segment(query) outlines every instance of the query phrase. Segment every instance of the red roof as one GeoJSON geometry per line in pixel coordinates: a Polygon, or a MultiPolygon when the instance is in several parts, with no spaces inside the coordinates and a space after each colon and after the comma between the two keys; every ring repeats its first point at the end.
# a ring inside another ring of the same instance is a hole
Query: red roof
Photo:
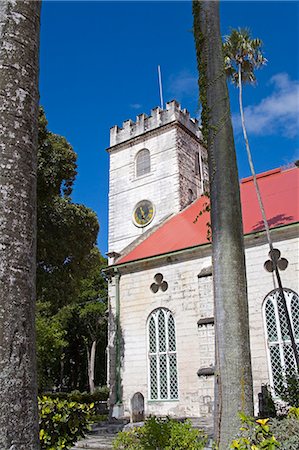
{"type": "MultiPolygon", "coordinates": [[[[209,201],[206,197],[201,197],[188,207],[162,224],[158,229],[126,255],[118,260],[118,264],[162,254],[203,244],[208,243],[207,233],[208,229],[207,224],[211,220],[208,211],[198,216],[200,211],[204,211],[209,201]]],[[[295,167],[287,170],[276,169],[257,175],[259,185],[269,226],[273,228],[297,222],[299,221],[298,191],[299,170],[295,167]]],[[[240,186],[244,235],[263,230],[264,228],[253,182],[252,177],[241,180],[240,186]]]]}

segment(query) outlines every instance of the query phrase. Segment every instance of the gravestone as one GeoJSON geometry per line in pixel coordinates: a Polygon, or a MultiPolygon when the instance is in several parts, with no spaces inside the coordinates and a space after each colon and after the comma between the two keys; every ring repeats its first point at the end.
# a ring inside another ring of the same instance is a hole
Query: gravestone
{"type": "Polygon", "coordinates": [[[140,392],[136,392],[133,396],[131,400],[131,418],[133,423],[137,422],[141,422],[144,421],[144,397],[140,392]]]}

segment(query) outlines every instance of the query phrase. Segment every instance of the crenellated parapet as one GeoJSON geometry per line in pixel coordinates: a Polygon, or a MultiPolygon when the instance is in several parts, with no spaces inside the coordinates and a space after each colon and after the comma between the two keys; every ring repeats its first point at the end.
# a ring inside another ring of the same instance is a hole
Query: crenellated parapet
{"type": "Polygon", "coordinates": [[[110,147],[114,146],[121,143],[129,140],[145,133],[170,123],[178,122],[199,138],[201,138],[201,133],[198,126],[198,120],[190,117],[190,113],[185,109],[181,109],[180,103],[174,100],[166,104],[166,109],[162,109],[159,107],[152,109],[149,117],[145,114],[141,114],[136,117],[136,122],[130,120],[124,121],[121,129],[116,125],[110,129],[110,147]]]}

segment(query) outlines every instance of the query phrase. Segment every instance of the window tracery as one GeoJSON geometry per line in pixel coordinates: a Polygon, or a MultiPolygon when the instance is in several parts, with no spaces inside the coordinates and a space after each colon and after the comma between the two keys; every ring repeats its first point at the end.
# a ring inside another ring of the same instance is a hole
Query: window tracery
{"type": "MultiPolygon", "coordinates": [[[[280,290],[276,289],[269,293],[265,299],[263,309],[268,349],[268,354],[271,384],[275,391],[279,384],[281,377],[286,370],[296,370],[296,365],[289,334],[280,290]]],[[[285,296],[288,310],[297,346],[299,349],[299,297],[295,292],[289,289],[284,289],[285,296]]]]}
{"type": "Polygon", "coordinates": [[[177,359],[176,348],[176,338],[175,321],[171,312],[163,307],[154,311],[150,316],[148,322],[148,346],[149,368],[149,400],[173,400],[178,399],[177,359]]]}

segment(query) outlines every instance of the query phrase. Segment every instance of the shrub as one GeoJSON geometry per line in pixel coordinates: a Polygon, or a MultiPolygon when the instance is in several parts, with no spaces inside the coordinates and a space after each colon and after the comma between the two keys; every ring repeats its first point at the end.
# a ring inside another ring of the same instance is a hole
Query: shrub
{"type": "Polygon", "coordinates": [[[281,443],[281,450],[297,450],[299,447],[299,408],[291,408],[287,417],[280,420],[274,418],[271,422],[271,428],[276,437],[281,443]]]}
{"type": "Polygon", "coordinates": [[[297,419],[299,422],[299,407],[291,407],[288,414],[289,417],[293,417],[297,419]]]}
{"type": "Polygon", "coordinates": [[[135,428],[119,433],[113,443],[113,448],[121,450],[129,449],[132,450],[151,450],[155,449],[172,450],[200,450],[204,448],[207,438],[202,431],[192,428],[190,420],[182,423],[168,418],[162,418],[150,417],[142,427],[135,428]]]}
{"type": "Polygon", "coordinates": [[[132,450],[142,450],[145,448],[141,445],[140,440],[140,432],[138,428],[133,428],[126,431],[119,432],[113,442],[113,449],[132,450]]]}
{"type": "Polygon", "coordinates": [[[233,440],[230,447],[231,449],[248,450],[257,450],[261,449],[268,450],[274,450],[281,446],[273,434],[269,424],[269,419],[260,419],[256,420],[241,413],[240,416],[242,424],[240,428],[240,436],[233,440]]]}
{"type": "Polygon", "coordinates": [[[94,393],[85,392],[81,392],[77,390],[73,391],[69,393],[65,392],[56,392],[46,393],[46,396],[50,398],[57,398],[70,401],[74,401],[80,403],[94,403],[100,401],[107,401],[109,394],[109,389],[107,386],[103,386],[96,389],[94,393]]]}
{"type": "Polygon", "coordinates": [[[49,450],[65,450],[71,447],[79,438],[84,437],[85,433],[89,430],[89,426],[94,412],[94,405],[80,404],[76,402],[68,402],[67,400],[53,399],[45,396],[39,399],[39,414],[40,418],[39,422],[40,428],[40,445],[42,450],[46,449],[49,450]]]}
{"type": "Polygon", "coordinates": [[[171,428],[171,434],[168,446],[166,448],[170,450],[174,449],[187,450],[200,450],[204,448],[207,441],[207,436],[200,430],[192,428],[191,423],[187,421],[183,423],[174,422],[171,428]]]}
{"type": "Polygon", "coordinates": [[[284,401],[290,405],[294,407],[299,407],[299,375],[293,371],[289,370],[280,380],[276,389],[276,391],[280,399],[284,401]]]}
{"type": "Polygon", "coordinates": [[[154,449],[159,448],[163,449],[167,448],[171,433],[171,429],[174,421],[168,418],[159,418],[152,416],[147,419],[143,427],[139,428],[140,441],[144,449],[154,449]]]}

